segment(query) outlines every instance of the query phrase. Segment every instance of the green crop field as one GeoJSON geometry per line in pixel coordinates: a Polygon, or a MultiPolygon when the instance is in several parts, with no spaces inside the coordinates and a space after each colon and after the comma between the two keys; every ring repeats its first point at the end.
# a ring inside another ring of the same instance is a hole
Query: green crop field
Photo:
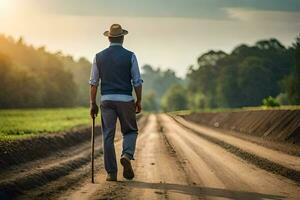
{"type": "Polygon", "coordinates": [[[38,134],[46,133],[50,133],[68,130],[75,127],[83,126],[87,126],[91,121],[88,108],[56,108],[54,109],[22,109],[4,110],[0,110],[0,140],[5,140],[16,139],[34,136],[38,134]]]}

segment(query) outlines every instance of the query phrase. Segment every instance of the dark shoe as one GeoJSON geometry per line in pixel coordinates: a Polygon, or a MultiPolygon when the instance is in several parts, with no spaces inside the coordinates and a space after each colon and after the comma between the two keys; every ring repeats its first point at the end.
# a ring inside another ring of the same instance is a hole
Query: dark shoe
{"type": "Polygon", "coordinates": [[[130,159],[125,155],[123,155],[120,160],[121,163],[123,167],[123,177],[130,180],[134,178],[134,173],[132,168],[130,159]]]}
{"type": "Polygon", "coordinates": [[[117,174],[115,173],[111,173],[107,174],[106,182],[107,181],[117,181],[117,174]]]}

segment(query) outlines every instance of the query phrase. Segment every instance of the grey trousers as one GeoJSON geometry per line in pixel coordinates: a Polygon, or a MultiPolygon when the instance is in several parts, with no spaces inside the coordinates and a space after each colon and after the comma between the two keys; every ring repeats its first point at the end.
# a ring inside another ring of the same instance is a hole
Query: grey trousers
{"type": "Polygon", "coordinates": [[[130,159],[134,159],[134,155],[138,130],[136,119],[135,106],[134,101],[127,102],[115,101],[102,101],[100,105],[102,126],[103,140],[104,160],[105,170],[109,173],[117,173],[117,165],[115,149],[114,144],[114,139],[115,135],[117,118],[119,119],[121,127],[121,131],[123,136],[123,146],[122,155],[126,154],[130,159]]]}

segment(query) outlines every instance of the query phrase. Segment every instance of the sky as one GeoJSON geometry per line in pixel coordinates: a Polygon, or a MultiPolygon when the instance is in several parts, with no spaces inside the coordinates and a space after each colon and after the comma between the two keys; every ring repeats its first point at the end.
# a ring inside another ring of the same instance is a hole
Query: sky
{"type": "Polygon", "coordinates": [[[104,31],[108,30],[111,24],[118,23],[130,33],[125,37],[124,47],[132,51],[137,55],[140,66],[147,64],[164,69],[170,68],[183,78],[189,66],[195,64],[197,57],[209,50],[222,50],[229,52],[241,43],[252,44],[261,39],[278,38],[284,45],[289,46],[300,32],[300,0],[294,0],[160,0],[88,0],[84,1],[74,0],[0,0],[0,33],[17,38],[21,36],[29,43],[37,47],[42,45],[52,52],[61,51],[66,54],[72,55],[76,58],[83,56],[91,61],[96,53],[107,47],[109,44],[106,38],[102,35],[104,31]]]}

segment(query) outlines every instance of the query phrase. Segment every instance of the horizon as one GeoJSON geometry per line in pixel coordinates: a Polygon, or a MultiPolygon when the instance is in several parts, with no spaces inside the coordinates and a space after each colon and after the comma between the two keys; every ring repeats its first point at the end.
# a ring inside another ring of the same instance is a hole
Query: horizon
{"type": "Polygon", "coordinates": [[[183,78],[187,72],[188,66],[195,64],[198,56],[210,50],[221,50],[227,53],[231,52],[237,45],[243,44],[252,45],[259,40],[275,38],[287,47],[291,45],[300,31],[300,6],[300,2],[293,0],[286,2],[265,0],[260,2],[241,1],[237,3],[231,0],[220,1],[216,0],[210,1],[201,0],[201,1],[190,0],[183,3],[178,0],[170,2],[169,0],[163,3],[156,0],[151,2],[144,1],[111,1],[107,4],[103,1],[90,1],[82,5],[79,1],[61,1],[42,2],[31,0],[25,3],[18,0],[0,0],[0,32],[6,36],[10,36],[16,39],[20,37],[24,38],[27,44],[31,44],[36,47],[45,46],[48,51],[53,52],[61,51],[67,55],[71,55],[76,59],[84,57],[91,61],[95,53],[108,46],[108,40],[101,34],[114,23],[119,23],[130,32],[124,42],[124,46],[137,54],[140,67],[148,63],[155,68],[159,67],[164,70],[168,68],[174,70],[179,77],[183,78]]]}

